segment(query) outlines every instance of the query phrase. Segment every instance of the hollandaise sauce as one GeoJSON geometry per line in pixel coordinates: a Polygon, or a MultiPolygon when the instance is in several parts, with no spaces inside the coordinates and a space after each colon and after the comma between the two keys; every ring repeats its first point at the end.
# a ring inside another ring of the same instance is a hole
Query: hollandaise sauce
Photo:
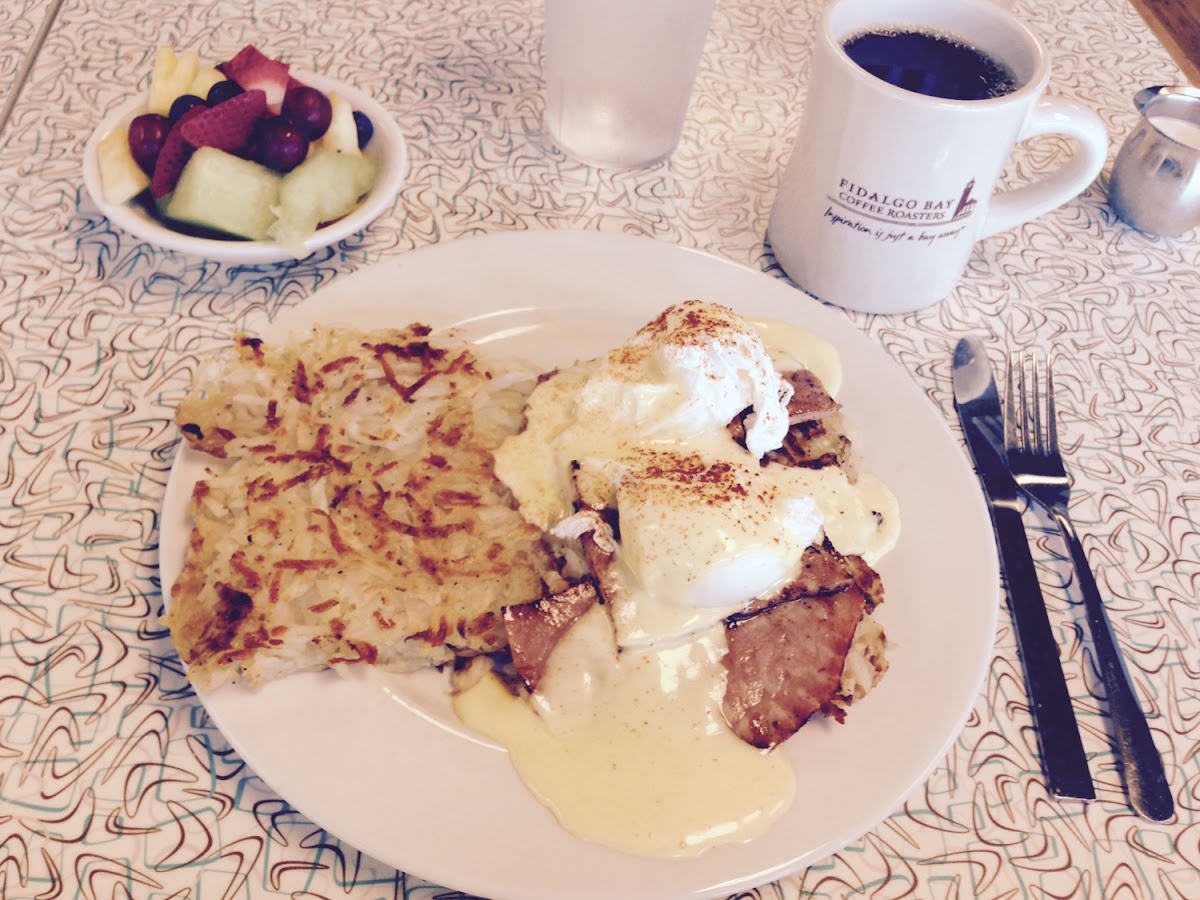
{"type": "Polygon", "coordinates": [[[722,632],[717,628],[667,649],[616,654],[607,613],[596,606],[572,628],[552,654],[544,681],[548,692],[529,699],[514,696],[491,674],[454,699],[454,709],[463,722],[506,747],[522,780],[568,831],[588,840],[640,856],[665,858],[693,856],[716,844],[745,841],[763,833],[792,804],[795,774],[783,754],[766,754],[738,739],[720,719],[722,632]]]}

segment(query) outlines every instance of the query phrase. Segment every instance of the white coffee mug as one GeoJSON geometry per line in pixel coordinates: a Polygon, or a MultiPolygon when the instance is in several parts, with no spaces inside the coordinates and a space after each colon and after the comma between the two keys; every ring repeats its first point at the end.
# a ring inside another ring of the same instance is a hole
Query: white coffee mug
{"type": "Polygon", "coordinates": [[[1041,99],[1051,75],[1047,53],[1032,33],[1007,11],[986,0],[837,0],[821,14],[814,39],[811,78],[800,131],[771,212],[767,236],[777,260],[799,286],[820,299],[854,310],[888,314],[922,309],[945,297],[957,285],[976,241],[1042,215],[1078,195],[1094,180],[1106,160],[1108,141],[1104,126],[1094,111],[1063,99],[1041,99]],[[897,87],[857,66],[842,47],[850,37],[886,28],[934,32],[978,49],[1011,68],[1017,89],[998,97],[979,100],[944,100],[897,87]],[[993,194],[997,182],[1016,142],[1040,134],[1063,134],[1076,140],[1073,156],[1059,169],[1034,183],[993,194]]]}

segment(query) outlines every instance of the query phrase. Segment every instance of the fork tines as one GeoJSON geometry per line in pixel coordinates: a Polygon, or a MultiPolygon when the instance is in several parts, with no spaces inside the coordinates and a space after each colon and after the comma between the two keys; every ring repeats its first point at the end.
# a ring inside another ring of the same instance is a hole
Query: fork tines
{"type": "Polygon", "coordinates": [[[1005,412],[1005,442],[1010,451],[1029,451],[1041,454],[1054,454],[1058,453],[1057,420],[1055,405],[1052,359],[1044,354],[1020,350],[1009,355],[1006,373],[1005,412]],[[1042,426],[1043,414],[1042,409],[1043,379],[1044,386],[1046,429],[1042,426]]]}

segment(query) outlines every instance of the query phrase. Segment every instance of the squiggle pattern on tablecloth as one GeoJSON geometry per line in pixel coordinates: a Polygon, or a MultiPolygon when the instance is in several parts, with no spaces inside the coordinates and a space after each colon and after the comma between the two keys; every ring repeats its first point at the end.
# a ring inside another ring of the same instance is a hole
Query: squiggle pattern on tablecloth
{"type": "MultiPolygon", "coordinates": [[[[300,302],[337,276],[426,243],[487,231],[560,228],[647,234],[780,274],[763,239],[767,213],[803,107],[810,27],[819,2],[719,2],[683,141],[670,163],[640,173],[603,173],[570,161],[548,144],[541,125],[540,4],[532,0],[320,3],[306,14],[291,0],[133,3],[66,3],[0,145],[0,890],[4,898],[461,897],[377,864],[315,827],[269,790],[228,747],[193,696],[161,626],[156,517],[178,439],[171,418],[199,358],[223,345],[234,331],[300,302]],[[149,73],[154,46],[194,47],[213,60],[254,39],[294,64],[352,82],[394,111],[410,143],[412,171],[395,209],[359,236],[302,262],[257,268],[199,262],[141,244],[104,221],[79,185],[79,155],[91,128],[149,73]],[[132,859],[114,847],[133,834],[144,854],[132,859]]],[[[854,316],[952,420],[948,359],[957,336],[979,332],[996,348],[1055,343],[1062,351],[1060,411],[1079,498],[1073,508],[1165,758],[1180,810],[1174,825],[1146,824],[1127,810],[1106,733],[1100,688],[1055,539],[1045,531],[1038,557],[1100,796],[1085,812],[1046,797],[1011,628],[1004,614],[983,696],[944,765],[880,827],[807,871],[742,896],[755,898],[1166,897],[1200,896],[1200,711],[1197,592],[1200,581],[1200,376],[1200,257],[1195,240],[1148,239],[1114,220],[1103,175],[1082,197],[1050,215],[981,244],[957,295],[935,308],[895,320],[854,316]]],[[[1117,141],[1133,127],[1132,92],[1180,77],[1126,4],[1068,2],[1016,8],[1052,49],[1056,67],[1051,91],[1098,107],[1117,141]]],[[[0,12],[0,78],[13,70],[44,6],[34,2],[0,12]]],[[[1064,146],[1050,138],[1019,151],[1007,176],[1014,184],[1057,166],[1064,146]]]]}

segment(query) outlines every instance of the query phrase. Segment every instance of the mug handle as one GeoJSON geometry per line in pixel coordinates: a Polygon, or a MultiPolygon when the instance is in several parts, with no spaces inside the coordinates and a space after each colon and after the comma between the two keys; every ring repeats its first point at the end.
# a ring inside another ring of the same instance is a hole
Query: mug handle
{"type": "Polygon", "coordinates": [[[982,239],[1043,215],[1082,193],[1101,171],[1108,155],[1108,137],[1105,127],[1096,112],[1075,102],[1061,99],[1043,99],[1034,109],[1018,137],[1018,141],[1044,134],[1062,134],[1075,139],[1076,145],[1070,159],[1055,172],[1030,184],[1000,192],[993,197],[977,239],[982,239]]]}

